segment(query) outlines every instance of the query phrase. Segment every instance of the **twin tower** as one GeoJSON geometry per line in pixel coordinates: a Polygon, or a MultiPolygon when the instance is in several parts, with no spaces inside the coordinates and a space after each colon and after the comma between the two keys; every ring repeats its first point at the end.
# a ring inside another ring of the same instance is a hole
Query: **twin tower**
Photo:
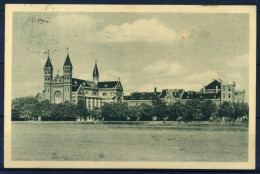
{"type": "MultiPolygon", "coordinates": [[[[61,102],[68,101],[72,101],[72,82],[73,78],[72,77],[72,73],[73,67],[70,59],[68,47],[67,49],[67,56],[64,63],[63,68],[63,76],[59,76],[59,74],[57,74],[54,79],[53,76],[53,67],[50,58],[48,49],[48,57],[44,67],[44,98],[51,101],[53,103],[60,103],[52,100],[57,100],[60,98],[61,102]]],[[[98,84],[99,80],[99,74],[97,66],[97,62],[95,62],[95,64],[93,74],[93,82],[97,84],[98,84]]]]}

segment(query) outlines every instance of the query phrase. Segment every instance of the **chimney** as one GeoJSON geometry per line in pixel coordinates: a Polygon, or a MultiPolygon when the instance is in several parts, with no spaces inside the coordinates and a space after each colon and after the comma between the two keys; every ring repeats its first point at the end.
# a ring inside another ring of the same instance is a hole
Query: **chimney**
{"type": "Polygon", "coordinates": [[[155,94],[157,92],[157,88],[155,86],[154,91],[155,94]]]}
{"type": "Polygon", "coordinates": [[[218,86],[216,86],[216,94],[218,91],[218,86]]]}

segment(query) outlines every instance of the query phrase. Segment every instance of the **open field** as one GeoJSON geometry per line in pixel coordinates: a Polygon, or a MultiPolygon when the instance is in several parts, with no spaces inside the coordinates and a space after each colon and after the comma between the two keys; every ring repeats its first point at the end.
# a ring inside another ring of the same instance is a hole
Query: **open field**
{"type": "Polygon", "coordinates": [[[243,125],[219,125],[198,123],[182,124],[173,123],[165,124],[154,122],[147,124],[92,124],[81,122],[12,122],[12,160],[54,160],[58,161],[63,160],[100,161],[187,161],[191,162],[202,161],[236,162],[237,161],[247,161],[248,151],[248,135],[247,126],[243,125]]]}

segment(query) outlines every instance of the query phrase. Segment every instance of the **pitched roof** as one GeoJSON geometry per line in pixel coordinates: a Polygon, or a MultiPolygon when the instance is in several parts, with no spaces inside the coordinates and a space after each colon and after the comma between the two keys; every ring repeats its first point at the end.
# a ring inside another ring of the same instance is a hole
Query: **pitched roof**
{"type": "Polygon", "coordinates": [[[218,89],[221,89],[221,83],[217,80],[215,80],[212,82],[206,86],[205,85],[205,89],[216,89],[216,86],[218,86],[218,89]]]}
{"type": "Polygon", "coordinates": [[[97,89],[97,86],[94,82],[80,79],[74,78],[72,78],[72,92],[76,92],[80,86],[81,85],[84,87],[95,89],[97,89]]]}
{"type": "Polygon", "coordinates": [[[51,61],[49,57],[49,55],[45,64],[45,67],[49,67],[53,68],[51,61]]]}
{"type": "Polygon", "coordinates": [[[72,66],[72,63],[71,63],[69,55],[67,53],[66,61],[65,59],[64,66],[72,66]]]}
{"type": "Polygon", "coordinates": [[[97,88],[115,88],[117,86],[118,82],[119,81],[106,81],[104,82],[98,82],[97,86],[99,87],[97,88]]]}
{"type": "Polygon", "coordinates": [[[133,93],[132,93],[128,96],[124,96],[124,100],[153,100],[157,99],[160,94],[160,92],[135,92],[133,93]]]}
{"type": "Polygon", "coordinates": [[[166,90],[162,90],[162,92],[160,96],[160,98],[162,98],[166,96],[168,91],[169,92],[173,95],[173,97],[177,98],[181,98],[181,96],[184,90],[182,89],[164,89],[166,90]]]}
{"type": "Polygon", "coordinates": [[[191,92],[184,92],[183,97],[182,95],[182,99],[220,99],[221,95],[221,92],[215,93],[208,93],[202,94],[204,93],[198,93],[193,91],[191,92]]]}

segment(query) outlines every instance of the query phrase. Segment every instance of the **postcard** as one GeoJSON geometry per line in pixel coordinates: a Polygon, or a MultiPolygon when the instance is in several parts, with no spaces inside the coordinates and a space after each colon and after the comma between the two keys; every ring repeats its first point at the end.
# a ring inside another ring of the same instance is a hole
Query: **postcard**
{"type": "Polygon", "coordinates": [[[256,6],[209,6],[187,5],[65,5],[7,4],[5,15],[5,100],[4,123],[4,168],[70,168],[115,169],[255,169],[256,71],[256,6]]]}

